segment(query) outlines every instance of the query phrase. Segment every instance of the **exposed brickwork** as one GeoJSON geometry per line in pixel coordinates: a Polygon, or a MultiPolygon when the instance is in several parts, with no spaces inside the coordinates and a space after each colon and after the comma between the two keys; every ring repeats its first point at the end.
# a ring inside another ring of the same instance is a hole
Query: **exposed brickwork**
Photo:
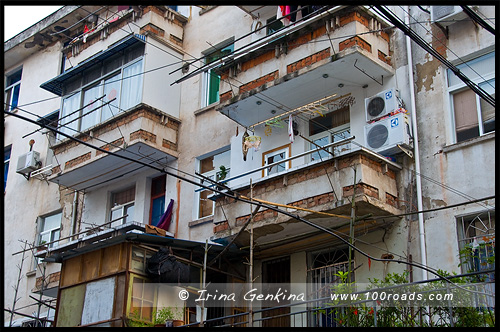
{"type": "Polygon", "coordinates": [[[177,151],[177,144],[168,140],[164,139],[163,138],[162,145],[165,149],[166,148],[176,151],[177,151]]]}
{"type": "Polygon", "coordinates": [[[91,152],[89,152],[85,154],[70,160],[65,163],[65,169],[67,169],[73,167],[86,161],[91,159],[91,152]]]}
{"type": "MultiPolygon", "coordinates": [[[[370,196],[374,198],[379,199],[379,192],[378,188],[376,188],[367,184],[363,183],[359,183],[356,187],[356,195],[361,194],[366,194],[364,195],[370,196]]],[[[353,185],[349,185],[351,186],[347,186],[343,187],[343,198],[352,197],[353,193],[353,185]]]]}
{"type": "Polygon", "coordinates": [[[232,91],[227,91],[229,92],[226,92],[220,95],[220,103],[222,103],[232,98],[233,94],[232,95],[232,91]]]}
{"type": "Polygon", "coordinates": [[[51,169],[51,175],[53,175],[61,172],[61,166],[59,165],[56,166],[51,169]]]}
{"type": "MultiPolygon", "coordinates": [[[[124,139],[122,138],[120,138],[110,143],[104,145],[99,148],[109,151],[114,147],[116,146],[120,146],[124,144],[124,139]]],[[[104,152],[97,150],[96,151],[96,156],[103,154],[104,152]]]]}
{"type": "Polygon", "coordinates": [[[365,17],[358,12],[351,12],[345,15],[344,15],[339,18],[339,22],[340,26],[343,26],[349,23],[356,21],[362,24],[367,27],[369,27],[369,21],[367,17],[365,17]]]}
{"type": "Polygon", "coordinates": [[[398,208],[397,199],[397,197],[388,193],[386,193],[386,202],[387,204],[392,206],[396,208],[398,208]]]}
{"type": "Polygon", "coordinates": [[[170,33],[170,37],[169,40],[176,45],[182,47],[183,45],[183,40],[171,34],[170,33]]]}
{"type": "Polygon", "coordinates": [[[272,50],[267,52],[249,60],[241,64],[241,71],[245,71],[251,68],[259,65],[269,60],[273,59],[275,55],[275,52],[276,51],[272,50]]]}
{"type": "Polygon", "coordinates": [[[141,139],[155,143],[156,143],[156,135],[150,132],[140,129],[130,134],[130,141],[136,140],[137,139],[141,139]]]}
{"type": "Polygon", "coordinates": [[[448,43],[448,40],[443,30],[438,27],[431,27],[432,31],[432,36],[433,36],[431,44],[434,49],[442,56],[446,56],[448,43]]]}
{"type": "Polygon", "coordinates": [[[343,41],[339,43],[339,51],[343,51],[344,49],[356,46],[359,46],[366,50],[370,52],[372,48],[370,44],[365,41],[365,40],[358,36],[357,36],[350,38],[343,41]]]}
{"type": "Polygon", "coordinates": [[[330,48],[327,48],[295,62],[287,66],[287,74],[297,71],[305,67],[324,59],[328,58],[330,55],[330,48]]]}
{"type": "Polygon", "coordinates": [[[164,37],[165,35],[165,31],[162,29],[151,23],[148,23],[148,24],[144,26],[141,28],[139,33],[141,34],[145,34],[145,32],[149,32],[161,37],[164,37]]]}
{"type": "Polygon", "coordinates": [[[251,90],[261,86],[278,78],[279,73],[278,70],[275,71],[269,74],[263,76],[257,79],[240,86],[239,91],[240,94],[251,90]]]}
{"type": "Polygon", "coordinates": [[[229,225],[227,221],[224,221],[214,226],[214,233],[221,232],[227,230],[229,227],[229,225]]]}
{"type": "Polygon", "coordinates": [[[300,46],[309,42],[317,38],[326,34],[326,26],[323,26],[313,31],[300,36],[294,40],[288,42],[288,49],[289,51],[300,46]]]}
{"type": "Polygon", "coordinates": [[[387,58],[387,55],[382,52],[379,49],[378,52],[378,59],[390,65],[391,65],[391,61],[387,58]]]}

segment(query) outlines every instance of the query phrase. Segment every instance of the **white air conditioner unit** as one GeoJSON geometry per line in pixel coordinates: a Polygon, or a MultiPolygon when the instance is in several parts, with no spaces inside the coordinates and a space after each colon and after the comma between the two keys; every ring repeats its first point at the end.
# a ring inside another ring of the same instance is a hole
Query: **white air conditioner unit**
{"type": "Polygon", "coordinates": [[[445,27],[450,25],[460,20],[463,20],[469,16],[462,10],[461,6],[431,6],[431,21],[435,23],[439,23],[441,25],[445,27]]]}
{"type": "Polygon", "coordinates": [[[398,108],[399,104],[397,100],[397,95],[398,91],[394,89],[390,89],[381,92],[371,97],[365,99],[365,110],[367,123],[368,122],[372,121],[384,116],[398,108]]]}
{"type": "Polygon", "coordinates": [[[35,151],[31,151],[29,152],[24,154],[19,157],[18,160],[16,172],[24,175],[28,174],[37,169],[41,166],[40,155],[40,153],[35,151]]]}
{"type": "Polygon", "coordinates": [[[410,149],[413,147],[413,141],[411,131],[410,119],[405,113],[400,113],[364,126],[365,134],[365,146],[372,150],[381,154],[390,156],[403,151],[397,146],[400,145],[405,148],[410,149]]]}

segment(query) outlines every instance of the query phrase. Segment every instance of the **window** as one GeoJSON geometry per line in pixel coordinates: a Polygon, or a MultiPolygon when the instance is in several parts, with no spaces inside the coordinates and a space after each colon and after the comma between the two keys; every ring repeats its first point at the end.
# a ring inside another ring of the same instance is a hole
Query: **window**
{"type": "MultiPolygon", "coordinates": [[[[348,249],[343,249],[329,249],[318,252],[310,253],[309,258],[308,278],[310,286],[310,293],[309,297],[313,299],[327,298],[331,292],[331,286],[342,282],[337,274],[340,272],[347,272],[349,266],[348,249]]],[[[336,317],[335,310],[325,310],[311,316],[312,324],[317,327],[331,327],[335,326],[336,317]]],[[[314,302],[311,304],[315,307],[325,306],[328,301],[322,301],[314,302]]],[[[354,274],[351,274],[351,281],[354,281],[354,274]]],[[[351,266],[355,266],[354,262],[351,262],[351,266]]]]}
{"type": "MultiPolygon", "coordinates": [[[[214,68],[209,70],[204,73],[204,80],[205,90],[204,105],[201,106],[207,106],[219,101],[220,76],[218,75],[217,68],[214,68]]],[[[217,50],[214,52],[209,51],[205,53],[205,63],[208,64],[213,62],[221,58],[234,51],[234,45],[231,41],[231,44],[223,43],[226,45],[222,47],[216,47],[217,50]]]]}
{"type": "Polygon", "coordinates": [[[59,240],[62,214],[62,211],[54,214],[39,218],[40,223],[39,228],[40,231],[38,237],[38,245],[41,245],[45,243],[50,243],[47,246],[50,248],[58,244],[49,242],[51,242],[59,240]]]}
{"type": "Polygon", "coordinates": [[[5,193],[9,167],[10,162],[11,150],[11,146],[9,146],[4,148],[4,191],[5,193]]]}
{"type": "Polygon", "coordinates": [[[129,294],[131,294],[130,301],[129,310],[129,314],[128,316],[134,319],[151,322],[153,319],[153,311],[155,310],[156,294],[156,287],[152,286],[152,285],[148,279],[132,274],[130,284],[129,294]]]}
{"type": "Polygon", "coordinates": [[[140,103],[142,94],[142,80],[144,45],[132,47],[110,57],[101,63],[91,67],[65,84],[60,124],[62,132],[73,135],[78,131],[84,131],[110,118],[120,111],[125,111],[140,103]]]}
{"type": "Polygon", "coordinates": [[[163,176],[157,177],[152,179],[151,190],[151,197],[150,220],[150,224],[156,227],[158,223],[165,210],[165,195],[166,179],[166,175],[161,175],[163,176]]]}
{"type": "MultiPolygon", "coordinates": [[[[495,131],[495,108],[486,102],[454,75],[454,73],[448,68],[448,88],[450,93],[454,133],[454,139],[457,143],[495,131]]],[[[495,54],[494,52],[457,66],[459,70],[476,84],[493,97],[495,97],[495,54]]]]}
{"type": "MultiPolygon", "coordinates": [[[[349,107],[343,107],[343,108],[336,110],[309,120],[309,139],[314,143],[310,143],[309,149],[314,149],[319,146],[323,146],[330,143],[339,141],[344,139],[350,137],[350,114],[349,107]]],[[[322,160],[331,156],[327,151],[319,150],[310,155],[311,161],[318,160],[322,160]]],[[[343,151],[350,150],[350,144],[347,143],[328,150],[335,155],[342,153],[343,151]]]]}
{"type": "Polygon", "coordinates": [[[494,260],[495,248],[494,244],[495,240],[495,211],[487,211],[471,215],[464,216],[457,218],[457,224],[459,244],[459,248],[461,255],[461,265],[464,273],[469,272],[476,272],[485,270],[494,269],[494,260]]]}
{"type": "MultiPolygon", "coordinates": [[[[199,159],[199,173],[205,177],[216,181],[220,181],[229,177],[230,166],[230,149],[207,157],[199,159]]],[[[202,218],[208,216],[213,215],[215,206],[215,202],[207,198],[214,192],[210,190],[203,190],[199,192],[198,205],[198,218],[202,218]]],[[[211,182],[202,180],[202,183],[206,185],[211,185],[211,182]]]]}
{"type": "Polygon", "coordinates": [[[291,145],[290,144],[283,146],[263,153],[263,160],[262,162],[263,166],[270,165],[272,166],[263,169],[263,176],[267,176],[273,174],[289,169],[291,166],[291,161],[286,161],[275,165],[271,165],[272,164],[288,158],[291,156],[291,145]]]}
{"type": "Polygon", "coordinates": [[[11,74],[6,77],[5,100],[5,110],[9,111],[13,111],[18,105],[21,79],[22,75],[22,69],[20,69],[15,72],[11,74]]]}
{"type": "Polygon", "coordinates": [[[110,227],[115,227],[124,224],[129,221],[133,221],[135,194],[135,186],[125,190],[113,193],[111,203],[110,221],[114,221],[110,225],[110,227]]]}

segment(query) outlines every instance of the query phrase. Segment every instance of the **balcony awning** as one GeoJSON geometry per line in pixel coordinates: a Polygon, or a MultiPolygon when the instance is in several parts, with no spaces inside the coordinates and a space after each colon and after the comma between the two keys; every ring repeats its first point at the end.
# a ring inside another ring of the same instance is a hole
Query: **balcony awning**
{"type": "Polygon", "coordinates": [[[103,61],[126,48],[140,42],[145,43],[145,36],[137,34],[132,34],[112,45],[107,49],[100,52],[94,55],[56,77],[40,85],[40,87],[57,95],[62,96],[63,86],[66,81],[79,74],[96,64],[103,61]]]}

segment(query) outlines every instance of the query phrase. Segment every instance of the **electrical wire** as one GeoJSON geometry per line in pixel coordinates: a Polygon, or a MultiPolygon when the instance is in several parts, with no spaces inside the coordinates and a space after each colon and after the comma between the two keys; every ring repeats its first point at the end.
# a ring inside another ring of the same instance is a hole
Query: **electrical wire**
{"type": "Polygon", "coordinates": [[[253,205],[264,207],[298,220],[306,224],[335,237],[363,256],[374,261],[385,262],[393,262],[413,266],[427,271],[437,276],[439,279],[444,280],[451,284],[468,292],[477,293],[477,292],[466,289],[455,283],[435,269],[415,262],[408,262],[394,259],[380,258],[371,256],[330,230],[320,225],[314,223],[297,215],[270,205],[252,200],[245,199],[240,196],[233,193],[224,192],[200,183],[195,182],[165,170],[145,163],[139,160],[136,160],[129,157],[113,153],[71,136],[45,124],[42,124],[18,114],[7,111],[3,112],[7,114],[21,119],[54,131],[59,134],[67,137],[79,143],[108,154],[146,166],[194,185],[210,190],[227,197],[253,205]]]}
{"type": "Polygon", "coordinates": [[[414,41],[418,45],[428,52],[448,68],[463,82],[486,102],[494,107],[495,107],[495,99],[477,84],[473,82],[466,76],[455,66],[431,46],[421,37],[416,33],[389,10],[380,5],[375,5],[374,7],[379,13],[381,15],[385,17],[414,41]]]}

